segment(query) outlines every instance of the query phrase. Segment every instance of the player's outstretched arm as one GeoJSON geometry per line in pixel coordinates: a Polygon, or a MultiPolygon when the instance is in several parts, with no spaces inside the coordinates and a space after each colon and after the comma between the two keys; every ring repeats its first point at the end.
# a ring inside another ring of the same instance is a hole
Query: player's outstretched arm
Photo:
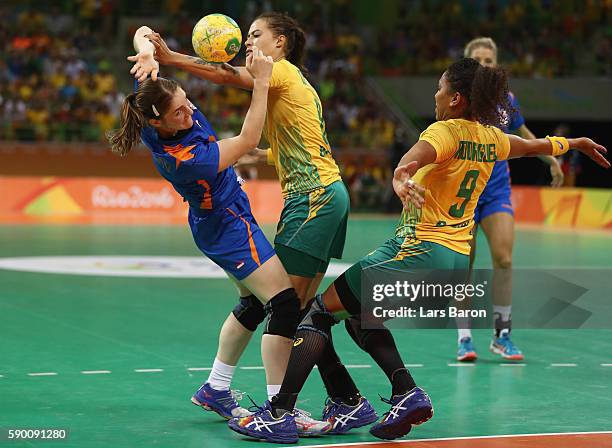
{"type": "Polygon", "coordinates": [[[254,46],[253,51],[247,58],[247,63],[246,67],[253,79],[253,90],[251,104],[245,118],[241,132],[238,136],[221,140],[218,142],[219,148],[219,172],[234,164],[241,157],[256,147],[260,140],[266,115],[267,105],[267,98],[270,78],[272,73],[273,62],[272,58],[268,56],[264,56],[262,52],[254,46]]]}
{"type": "MultiPolygon", "coordinates": [[[[539,155],[538,158],[542,161],[549,166],[551,176],[552,180],[551,185],[554,187],[559,187],[563,185],[564,179],[564,174],[560,165],[556,158],[552,156],[543,155],[539,155]]],[[[536,137],[524,123],[517,131],[519,136],[525,139],[536,139],[536,137]]]]}
{"type": "Polygon", "coordinates": [[[246,89],[252,90],[254,86],[254,80],[252,76],[245,67],[234,67],[226,63],[213,63],[207,62],[198,57],[191,56],[170,50],[166,43],[160,34],[153,31],[146,36],[155,49],[155,59],[162,65],[166,65],[173,66],[186,71],[200,78],[205,79],[216,84],[229,85],[246,89]]]}
{"type": "Polygon", "coordinates": [[[599,165],[605,168],[610,168],[610,163],[603,154],[607,154],[607,149],[603,146],[586,137],[577,138],[551,137],[540,139],[528,140],[512,135],[508,135],[510,143],[510,152],[508,158],[514,158],[543,155],[550,155],[557,156],[566,152],[570,149],[578,150],[586,155],[599,165]]]}

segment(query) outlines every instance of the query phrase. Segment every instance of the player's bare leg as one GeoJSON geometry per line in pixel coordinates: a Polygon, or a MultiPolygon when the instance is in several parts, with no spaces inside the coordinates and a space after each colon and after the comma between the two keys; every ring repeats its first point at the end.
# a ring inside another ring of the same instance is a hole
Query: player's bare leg
{"type": "Polygon", "coordinates": [[[522,360],[523,356],[521,352],[511,341],[509,337],[511,328],[512,282],[512,254],[514,239],[514,219],[512,215],[503,212],[492,214],[481,220],[481,226],[487,237],[489,243],[494,270],[493,275],[493,307],[495,318],[495,336],[490,348],[494,352],[509,360],[522,360]]]}

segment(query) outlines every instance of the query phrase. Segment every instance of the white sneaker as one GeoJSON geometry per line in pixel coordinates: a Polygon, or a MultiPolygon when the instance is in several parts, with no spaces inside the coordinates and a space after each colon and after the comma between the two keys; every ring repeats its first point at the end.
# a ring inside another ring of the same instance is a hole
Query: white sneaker
{"type": "Polygon", "coordinates": [[[312,418],[310,413],[297,408],[294,408],[295,421],[298,431],[299,437],[310,437],[322,435],[331,430],[332,426],[330,422],[316,420],[312,418]]]}

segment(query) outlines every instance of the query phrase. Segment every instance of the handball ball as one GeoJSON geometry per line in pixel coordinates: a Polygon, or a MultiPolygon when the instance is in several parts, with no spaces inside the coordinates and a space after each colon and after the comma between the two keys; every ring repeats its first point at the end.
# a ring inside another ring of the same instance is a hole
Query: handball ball
{"type": "Polygon", "coordinates": [[[208,62],[220,63],[227,62],[234,58],[241,48],[242,38],[240,29],[235,21],[231,18],[222,14],[210,14],[199,20],[193,29],[192,36],[192,44],[195,51],[202,59],[208,62]]]}

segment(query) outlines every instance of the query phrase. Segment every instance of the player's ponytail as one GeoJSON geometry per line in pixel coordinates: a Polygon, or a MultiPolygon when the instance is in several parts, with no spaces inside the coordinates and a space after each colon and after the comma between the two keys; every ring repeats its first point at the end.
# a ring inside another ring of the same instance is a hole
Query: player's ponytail
{"type": "Polygon", "coordinates": [[[307,71],[304,65],[306,38],[305,33],[297,21],[285,13],[273,12],[265,12],[256,18],[265,20],[268,26],[271,30],[274,36],[285,35],[285,58],[294,65],[298,67],[302,72],[306,73],[307,71]]]}
{"type": "Polygon", "coordinates": [[[137,90],[126,97],[122,105],[120,117],[120,128],[107,133],[107,137],[111,146],[111,150],[122,156],[126,156],[135,144],[139,143],[141,130],[147,126],[149,119],[160,119],[166,112],[172,100],[174,93],[178,87],[176,81],[159,77],[157,81],[148,79],[140,84],[137,90]]]}
{"type": "Polygon", "coordinates": [[[475,60],[470,58],[464,58],[452,64],[446,71],[446,78],[454,92],[458,92],[468,101],[464,116],[475,120],[483,124],[501,126],[511,108],[508,103],[508,89],[507,76],[505,70],[501,68],[492,68],[484,67],[475,60]]]}
{"type": "Polygon", "coordinates": [[[133,146],[139,141],[142,128],[146,125],[146,120],[144,116],[138,109],[135,104],[136,92],[128,95],[124,100],[121,108],[120,121],[120,128],[107,133],[107,137],[111,146],[111,150],[122,156],[127,155],[133,146]]]}

